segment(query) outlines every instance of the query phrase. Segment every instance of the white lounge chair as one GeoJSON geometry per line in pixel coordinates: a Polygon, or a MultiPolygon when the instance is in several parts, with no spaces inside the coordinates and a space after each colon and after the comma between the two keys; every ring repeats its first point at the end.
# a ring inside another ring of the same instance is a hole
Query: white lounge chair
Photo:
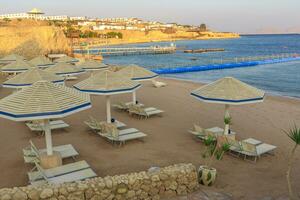
{"type": "Polygon", "coordinates": [[[32,171],[28,172],[29,182],[33,185],[41,185],[46,183],[57,184],[66,182],[70,182],[88,179],[88,178],[92,178],[97,176],[96,174],[90,167],[86,161],[81,161],[73,163],[72,163],[49,169],[43,169],[39,164],[35,162],[36,167],[37,171],[32,171]]]}
{"type": "Polygon", "coordinates": [[[152,80],[152,83],[154,87],[158,88],[167,86],[167,84],[166,83],[154,80],[152,80]]]}
{"type": "Polygon", "coordinates": [[[236,154],[239,156],[243,156],[244,160],[249,160],[253,159],[254,162],[256,162],[261,156],[265,154],[269,154],[273,152],[277,147],[276,146],[264,143],[260,143],[256,145],[245,141],[238,141],[230,139],[229,138],[230,150],[231,152],[236,154]]]}
{"type": "Polygon", "coordinates": [[[145,105],[140,103],[136,104],[133,104],[133,102],[129,102],[125,103],[123,102],[119,102],[112,105],[112,106],[117,109],[123,111],[128,111],[130,107],[130,106],[134,105],[137,106],[142,107],[145,105]]]}
{"type": "Polygon", "coordinates": [[[125,104],[127,103],[119,102],[114,104],[113,103],[112,107],[119,110],[123,111],[127,111],[129,109],[128,105],[125,104]]]}
{"type": "MultiPolygon", "coordinates": [[[[44,131],[44,127],[43,124],[37,121],[32,121],[34,122],[30,122],[26,123],[26,126],[29,127],[30,130],[34,132],[42,132],[44,131]]],[[[68,128],[69,126],[70,125],[66,123],[62,120],[53,120],[55,121],[50,121],[50,128],[51,130],[60,129],[68,128]]]]}
{"type": "MultiPolygon", "coordinates": [[[[36,160],[38,163],[39,159],[39,155],[46,152],[48,150],[44,149],[38,149],[31,140],[30,142],[30,146],[24,149],[23,150],[24,159],[25,163],[34,163],[36,160]]],[[[67,144],[67,145],[54,146],[52,151],[59,152],[62,159],[69,158],[73,158],[75,161],[75,157],[79,155],[79,154],[71,144],[67,144]]]]}
{"type": "Polygon", "coordinates": [[[136,115],[140,117],[141,118],[148,118],[155,115],[160,115],[165,111],[160,110],[156,108],[152,107],[145,108],[133,105],[131,105],[129,109],[129,113],[132,115],[136,115]]]}
{"type": "Polygon", "coordinates": [[[205,129],[198,125],[194,124],[193,127],[193,129],[187,131],[190,133],[200,139],[203,140],[207,139],[208,136],[212,136],[212,137],[216,136],[213,132],[209,131],[206,129],[205,129]]]}
{"type": "Polygon", "coordinates": [[[75,76],[65,76],[65,80],[70,81],[77,80],[79,78],[75,76]]]}
{"type": "Polygon", "coordinates": [[[146,137],[147,135],[134,128],[130,128],[121,130],[117,129],[115,126],[111,126],[106,128],[107,132],[105,133],[97,133],[100,135],[104,137],[113,143],[119,143],[120,145],[125,144],[126,141],[140,139],[146,137]]]}
{"type": "MultiPolygon", "coordinates": [[[[88,120],[84,122],[90,129],[96,132],[102,131],[101,130],[105,124],[106,124],[108,123],[103,121],[101,122],[97,121],[96,119],[90,116],[88,120]]],[[[117,125],[116,126],[117,128],[121,128],[126,127],[126,124],[123,123],[117,120],[114,120],[116,121],[111,124],[117,125]]]]}

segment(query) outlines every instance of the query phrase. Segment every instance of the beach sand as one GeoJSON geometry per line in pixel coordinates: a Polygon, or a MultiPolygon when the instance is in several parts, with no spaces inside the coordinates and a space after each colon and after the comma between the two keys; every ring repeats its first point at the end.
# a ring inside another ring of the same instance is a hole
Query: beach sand
{"type": "MultiPolygon", "coordinates": [[[[152,166],[165,166],[183,162],[198,165],[205,164],[201,154],[205,149],[204,145],[187,132],[195,122],[206,128],[217,126],[223,127],[224,106],[211,104],[203,103],[190,96],[190,92],[201,85],[197,83],[166,79],[161,79],[169,85],[164,88],[153,88],[150,83],[145,82],[143,87],[137,91],[137,99],[146,105],[156,107],[165,111],[162,117],[155,117],[145,120],[139,120],[130,116],[126,113],[112,110],[113,117],[127,124],[127,126],[136,128],[149,135],[144,141],[132,141],[121,147],[113,146],[102,138],[89,130],[83,123],[90,115],[100,120],[105,120],[105,98],[101,96],[92,96],[93,108],[64,118],[65,122],[69,123],[71,127],[63,131],[53,131],[53,145],[72,144],[81,155],[76,160],[86,160],[99,176],[111,175],[146,170],[152,166]]],[[[251,137],[258,139],[264,142],[278,146],[274,155],[263,156],[256,164],[228,155],[221,161],[215,161],[214,166],[219,171],[216,183],[213,187],[217,190],[231,193],[235,199],[257,199],[267,196],[276,197],[287,194],[287,189],[285,176],[288,153],[291,148],[292,143],[282,130],[288,129],[295,124],[300,124],[300,100],[281,97],[267,96],[264,103],[231,107],[231,113],[233,120],[232,130],[237,132],[237,139],[245,139],[251,137]]],[[[22,186],[28,183],[26,172],[30,170],[31,166],[24,164],[22,156],[22,148],[26,147],[30,138],[40,149],[45,147],[44,137],[31,132],[22,122],[15,122],[0,118],[0,144],[1,148],[0,165],[1,176],[0,181],[0,188],[5,187],[22,186]]],[[[300,161],[300,150],[298,150],[292,173],[292,177],[294,190],[300,192],[300,175],[299,171],[300,161]]],[[[112,97],[112,102],[131,100],[131,93],[112,97]]],[[[1,98],[11,93],[12,89],[0,88],[0,94],[1,98]]],[[[86,74],[81,76],[79,81],[88,76],[86,74]]],[[[68,86],[77,83],[69,81],[68,86]]]]}

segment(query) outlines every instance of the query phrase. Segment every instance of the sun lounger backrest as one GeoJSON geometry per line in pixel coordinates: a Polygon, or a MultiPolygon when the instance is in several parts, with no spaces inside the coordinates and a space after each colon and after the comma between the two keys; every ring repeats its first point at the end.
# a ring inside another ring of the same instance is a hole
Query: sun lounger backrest
{"type": "Polygon", "coordinates": [[[39,157],[39,151],[32,141],[30,139],[29,143],[30,142],[31,149],[35,155],[35,156],[39,157]]]}
{"type": "Polygon", "coordinates": [[[194,127],[194,131],[199,133],[204,134],[204,130],[206,129],[204,129],[200,126],[195,124],[193,125],[194,127]]]}
{"type": "Polygon", "coordinates": [[[250,144],[246,142],[241,141],[243,142],[241,142],[242,148],[242,150],[245,151],[252,153],[256,155],[257,155],[256,146],[252,144],[250,144]]]}
{"type": "Polygon", "coordinates": [[[147,115],[146,111],[144,110],[146,109],[139,106],[136,105],[134,106],[138,113],[142,115],[147,115]]]}
{"type": "Polygon", "coordinates": [[[139,115],[147,115],[144,109],[137,105],[133,104],[132,104],[130,105],[129,106],[129,112],[132,112],[139,115]]]}
{"type": "Polygon", "coordinates": [[[227,141],[229,145],[234,147],[240,150],[242,149],[241,143],[238,141],[230,137],[226,137],[227,141]]]}
{"type": "Polygon", "coordinates": [[[39,128],[43,128],[43,122],[39,120],[35,120],[31,122],[32,126],[35,127],[39,128]]]}
{"type": "Polygon", "coordinates": [[[107,133],[114,138],[118,138],[119,136],[119,131],[115,125],[110,123],[109,125],[107,122],[106,126],[107,130],[107,133]]]}
{"type": "Polygon", "coordinates": [[[36,162],[34,162],[36,167],[38,171],[45,180],[48,180],[48,178],[44,169],[35,161],[36,162]]]}

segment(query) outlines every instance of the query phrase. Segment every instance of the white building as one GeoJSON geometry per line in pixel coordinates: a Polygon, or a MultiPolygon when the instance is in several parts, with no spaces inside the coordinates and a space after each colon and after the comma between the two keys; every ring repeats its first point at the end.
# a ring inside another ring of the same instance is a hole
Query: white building
{"type": "Polygon", "coordinates": [[[100,24],[101,25],[93,26],[93,30],[125,30],[126,27],[122,25],[114,25],[100,24]]]}
{"type": "Polygon", "coordinates": [[[35,8],[25,13],[21,13],[5,14],[0,15],[0,19],[6,19],[4,18],[11,19],[27,19],[44,20],[51,20],[66,21],[70,19],[71,20],[84,20],[87,18],[85,17],[69,17],[66,15],[65,15],[45,16],[43,12],[39,9],[35,8]]]}
{"type": "Polygon", "coordinates": [[[87,17],[83,16],[72,16],[74,17],[69,17],[69,20],[74,21],[82,21],[87,20],[87,17]]]}
{"type": "Polygon", "coordinates": [[[36,8],[32,9],[33,10],[26,12],[28,13],[18,13],[8,14],[4,14],[0,15],[0,19],[6,19],[4,18],[11,19],[42,19],[44,18],[43,14],[45,14],[40,10],[36,8]]]}
{"type": "Polygon", "coordinates": [[[56,20],[57,21],[65,21],[69,20],[69,17],[66,15],[59,15],[57,16],[45,16],[44,20],[48,20],[52,21],[56,20]]]}
{"type": "Polygon", "coordinates": [[[96,26],[97,23],[94,21],[81,21],[77,23],[79,26],[96,26]]]}

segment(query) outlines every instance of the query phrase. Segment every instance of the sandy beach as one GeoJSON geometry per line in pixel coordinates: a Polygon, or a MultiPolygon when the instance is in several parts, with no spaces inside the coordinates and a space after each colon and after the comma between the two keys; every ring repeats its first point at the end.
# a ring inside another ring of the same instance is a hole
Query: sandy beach
{"type": "MultiPolygon", "coordinates": [[[[86,160],[99,176],[111,175],[145,170],[153,166],[165,166],[177,163],[192,163],[198,166],[204,163],[201,153],[206,149],[202,143],[187,132],[195,122],[206,128],[217,126],[223,127],[224,106],[202,103],[190,96],[190,91],[199,87],[202,84],[168,79],[161,79],[168,83],[168,87],[156,89],[150,83],[144,82],[142,88],[137,91],[137,100],[147,106],[157,107],[165,111],[162,117],[155,117],[145,120],[139,120],[130,116],[126,113],[112,110],[113,117],[127,124],[127,126],[136,128],[149,135],[144,141],[132,141],[121,147],[113,146],[102,138],[89,130],[83,122],[90,116],[95,117],[100,120],[105,120],[105,98],[101,96],[92,96],[92,108],[65,118],[64,121],[70,124],[70,128],[62,131],[53,131],[53,145],[72,144],[80,154],[77,160],[86,160]]],[[[292,142],[282,131],[300,123],[300,100],[281,97],[267,96],[264,103],[240,106],[231,108],[231,113],[233,120],[232,130],[237,132],[237,139],[245,139],[251,137],[258,139],[264,142],[278,146],[274,155],[263,156],[256,164],[228,155],[221,161],[214,162],[214,166],[219,171],[216,183],[213,187],[219,191],[231,193],[235,199],[257,199],[267,196],[277,197],[287,194],[285,174],[287,166],[287,158],[292,142]]],[[[0,183],[0,188],[27,185],[28,181],[27,173],[32,167],[23,163],[22,148],[26,147],[30,138],[40,149],[45,147],[44,137],[32,132],[21,122],[15,122],[0,118],[0,141],[1,151],[0,158],[1,162],[0,167],[1,174],[0,183]]],[[[294,190],[300,193],[300,175],[299,171],[300,161],[299,155],[295,161],[292,176],[294,190]]],[[[131,93],[112,97],[113,102],[122,101],[127,102],[131,100],[131,93]]],[[[0,88],[0,99],[12,93],[12,89],[0,88]]],[[[83,74],[78,81],[71,81],[66,84],[70,86],[87,77],[89,74],[83,74]]]]}

